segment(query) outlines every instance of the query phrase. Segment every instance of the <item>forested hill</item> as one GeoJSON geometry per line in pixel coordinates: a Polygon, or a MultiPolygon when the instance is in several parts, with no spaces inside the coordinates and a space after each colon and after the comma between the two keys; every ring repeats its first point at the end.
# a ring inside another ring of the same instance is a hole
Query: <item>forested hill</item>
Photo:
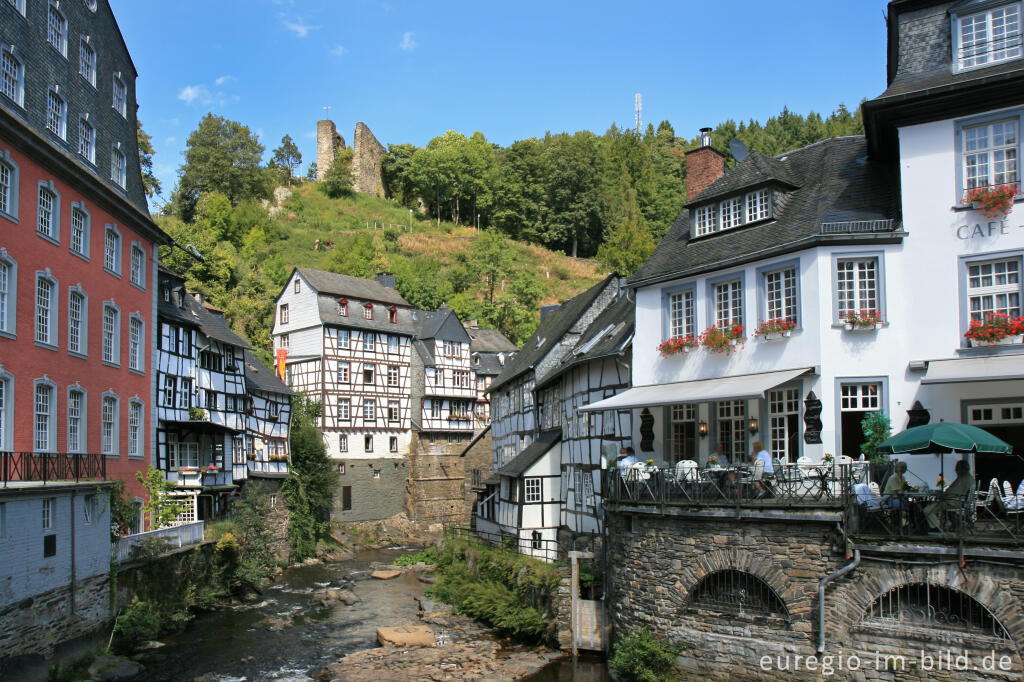
{"type": "MultiPolygon", "coordinates": [[[[422,147],[391,143],[382,164],[388,200],[351,194],[351,173],[342,154],[321,183],[299,183],[292,178],[304,166],[297,147],[287,134],[264,165],[265,148],[246,125],[207,113],[189,137],[178,183],[159,221],[180,245],[193,244],[206,259],[200,263],[179,249],[163,254],[163,263],[187,276],[188,285],[225,311],[234,328],[268,359],[274,299],[294,265],[301,265],[368,277],[385,270],[395,273],[399,292],[416,307],[434,309],[444,301],[464,319],[500,329],[516,343],[528,338],[539,320],[538,305],[568,299],[610,271],[629,274],[645,260],[683,207],[686,191],[685,152],[698,146],[696,138],[678,136],[666,120],[640,134],[613,126],[602,135],[586,132],[550,134],[502,147],[489,143],[480,131],[469,137],[450,130],[422,147]],[[261,203],[281,184],[294,192],[272,216],[261,203]]],[[[863,133],[862,118],[842,105],[828,117],[784,111],[763,123],[726,121],[713,129],[713,145],[733,163],[728,144],[735,137],[763,154],[774,155],[834,136],[863,133]]],[[[153,164],[147,136],[140,130],[140,148],[144,169],[153,164]]]]}

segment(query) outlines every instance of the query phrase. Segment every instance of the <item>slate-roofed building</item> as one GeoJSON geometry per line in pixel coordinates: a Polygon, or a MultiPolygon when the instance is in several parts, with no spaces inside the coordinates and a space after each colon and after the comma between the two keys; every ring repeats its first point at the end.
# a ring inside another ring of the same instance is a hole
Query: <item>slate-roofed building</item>
{"type": "Polygon", "coordinates": [[[295,394],[274,372],[263,365],[248,349],[244,353],[247,402],[245,449],[248,462],[248,474],[250,478],[283,478],[288,475],[290,458],[290,425],[292,405],[291,401],[295,394]]]}
{"type": "Polygon", "coordinates": [[[146,493],[134,475],[148,466],[154,450],[152,340],[156,329],[157,247],[171,240],[149,217],[140,171],[136,130],[135,68],[107,0],[56,3],[39,0],[0,2],[0,363],[0,452],[44,453],[105,459],[108,476],[123,479],[130,496],[141,503],[146,493]]]}
{"type": "Polygon", "coordinates": [[[494,379],[500,375],[508,358],[519,350],[500,330],[480,328],[476,320],[468,320],[465,326],[471,340],[470,348],[473,367],[476,377],[476,403],[474,415],[477,428],[482,428],[490,423],[491,416],[489,390],[494,379]]]}

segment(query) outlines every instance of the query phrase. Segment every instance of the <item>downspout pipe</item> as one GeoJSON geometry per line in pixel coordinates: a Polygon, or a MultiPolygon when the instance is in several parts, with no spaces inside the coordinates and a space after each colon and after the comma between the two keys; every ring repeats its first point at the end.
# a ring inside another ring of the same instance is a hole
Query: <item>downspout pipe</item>
{"type": "Polygon", "coordinates": [[[852,561],[822,579],[819,583],[818,593],[819,611],[818,645],[817,650],[819,654],[824,652],[825,648],[825,589],[826,585],[854,570],[859,565],[861,557],[859,549],[855,549],[852,561]]]}

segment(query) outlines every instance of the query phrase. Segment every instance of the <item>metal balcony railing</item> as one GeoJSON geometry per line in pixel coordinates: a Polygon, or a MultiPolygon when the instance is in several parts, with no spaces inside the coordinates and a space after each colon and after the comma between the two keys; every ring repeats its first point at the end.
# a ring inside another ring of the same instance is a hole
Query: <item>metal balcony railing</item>
{"type": "Polygon", "coordinates": [[[17,452],[0,452],[0,479],[6,488],[9,482],[32,481],[39,482],[64,481],[90,479],[106,480],[106,457],[98,453],[65,453],[17,452]]]}

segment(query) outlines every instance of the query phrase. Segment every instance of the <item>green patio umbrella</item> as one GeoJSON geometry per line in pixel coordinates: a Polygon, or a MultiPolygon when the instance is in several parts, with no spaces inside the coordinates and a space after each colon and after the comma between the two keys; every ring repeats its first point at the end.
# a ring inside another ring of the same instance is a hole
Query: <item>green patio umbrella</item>
{"type": "Polygon", "coordinates": [[[1011,454],[1013,449],[1011,445],[976,426],[947,422],[937,422],[910,428],[885,440],[876,447],[876,451],[883,454],[904,454],[948,452],[999,454],[1011,454]]]}
{"type": "MultiPolygon", "coordinates": [[[[963,453],[1011,454],[1013,450],[1012,446],[977,426],[940,421],[911,428],[888,438],[876,447],[876,452],[883,454],[912,454],[963,453]]],[[[940,457],[940,475],[944,478],[944,459],[940,457]]]]}

